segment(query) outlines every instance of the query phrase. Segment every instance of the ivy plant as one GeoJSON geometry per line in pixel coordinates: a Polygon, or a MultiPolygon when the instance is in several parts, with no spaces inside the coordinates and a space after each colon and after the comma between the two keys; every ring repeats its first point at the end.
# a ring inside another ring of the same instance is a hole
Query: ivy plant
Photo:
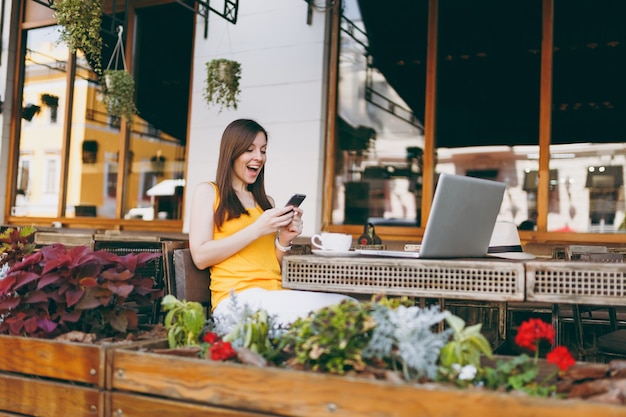
{"type": "Polygon", "coordinates": [[[103,42],[100,31],[102,22],[102,4],[100,0],[55,0],[51,7],[57,20],[59,27],[61,41],[66,43],[71,52],[76,52],[76,50],[80,50],[92,61],[95,73],[101,73],[101,54],[103,42]]]}
{"type": "Polygon", "coordinates": [[[104,71],[104,84],[102,100],[109,114],[116,117],[125,117],[127,123],[131,123],[133,116],[138,112],[134,101],[135,97],[135,84],[133,79],[129,72],[125,70],[118,70],[108,69],[104,71]]]}
{"type": "Polygon", "coordinates": [[[235,61],[224,59],[215,59],[206,63],[206,73],[205,88],[203,94],[208,106],[219,106],[221,111],[225,108],[231,108],[236,109],[239,101],[241,72],[241,64],[235,61]]]}

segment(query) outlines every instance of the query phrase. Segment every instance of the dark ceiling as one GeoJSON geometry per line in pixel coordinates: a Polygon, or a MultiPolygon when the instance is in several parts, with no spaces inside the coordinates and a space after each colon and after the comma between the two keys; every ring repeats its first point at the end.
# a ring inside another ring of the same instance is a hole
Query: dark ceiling
{"type": "Polygon", "coordinates": [[[374,58],[373,65],[384,74],[388,82],[411,108],[419,120],[423,122],[424,106],[426,41],[428,12],[428,0],[403,0],[382,2],[374,0],[358,0],[359,7],[368,38],[370,55],[374,58]]]}
{"type": "MultiPolygon", "coordinates": [[[[158,129],[185,143],[187,134],[190,80],[192,57],[194,12],[177,2],[137,9],[137,28],[133,68],[136,89],[137,105],[139,116],[158,129]]],[[[106,68],[116,42],[117,36],[111,29],[111,15],[105,15],[103,21],[103,66],[106,68]]],[[[120,23],[124,23],[124,14],[117,14],[115,18],[120,19],[120,23]]],[[[187,0],[189,6],[193,5],[193,1],[187,0]]]]}
{"type": "MultiPolygon", "coordinates": [[[[440,0],[439,5],[436,116],[436,138],[438,146],[455,146],[529,144],[538,144],[539,120],[542,8],[542,0],[440,0]]],[[[554,30],[555,51],[553,74],[553,93],[552,143],[623,141],[626,136],[626,78],[617,74],[626,72],[626,26],[620,21],[626,13],[626,1],[556,0],[554,30]]],[[[369,52],[376,67],[423,123],[425,102],[428,0],[399,0],[382,2],[374,0],[357,0],[369,42],[369,52]]]]}
{"type": "Polygon", "coordinates": [[[137,106],[141,117],[159,129],[185,143],[187,134],[190,81],[192,58],[194,13],[176,2],[159,6],[137,10],[137,32],[135,61],[137,97],[137,106]]]}

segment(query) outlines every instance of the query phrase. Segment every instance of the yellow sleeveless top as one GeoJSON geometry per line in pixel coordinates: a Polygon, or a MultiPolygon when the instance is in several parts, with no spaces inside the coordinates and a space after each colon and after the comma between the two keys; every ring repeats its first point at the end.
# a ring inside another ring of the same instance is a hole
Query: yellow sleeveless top
{"type": "MultiPolygon", "coordinates": [[[[237,253],[221,262],[214,265],[210,268],[211,274],[210,288],[213,308],[230,295],[231,290],[238,292],[251,288],[262,288],[268,290],[277,290],[282,289],[282,277],[280,267],[276,255],[274,243],[275,235],[269,234],[251,242],[237,253]]],[[[264,211],[257,205],[255,208],[248,208],[249,215],[242,214],[239,218],[227,219],[223,224],[220,231],[215,225],[213,239],[218,240],[231,235],[251,224],[259,218],[264,211]]],[[[213,211],[215,212],[219,203],[219,194],[216,184],[212,183],[216,196],[213,211]]]]}

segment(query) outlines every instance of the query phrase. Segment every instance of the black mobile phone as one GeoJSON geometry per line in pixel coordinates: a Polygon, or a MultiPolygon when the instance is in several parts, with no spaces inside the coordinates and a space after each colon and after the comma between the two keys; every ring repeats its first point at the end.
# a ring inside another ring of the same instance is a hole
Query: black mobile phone
{"type": "Polygon", "coordinates": [[[293,194],[287,203],[286,206],[293,206],[300,207],[300,206],[306,197],[306,194],[293,194]]]}
{"type": "Polygon", "coordinates": [[[286,204],[286,206],[292,205],[293,206],[299,207],[303,201],[306,197],[306,195],[304,194],[294,194],[289,200],[286,204]]]}

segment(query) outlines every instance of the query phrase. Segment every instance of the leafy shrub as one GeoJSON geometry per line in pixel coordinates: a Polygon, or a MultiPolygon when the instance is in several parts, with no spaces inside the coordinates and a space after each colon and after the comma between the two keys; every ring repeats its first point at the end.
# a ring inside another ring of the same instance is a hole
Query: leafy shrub
{"type": "Polygon", "coordinates": [[[370,315],[363,304],[356,302],[345,300],[338,304],[323,308],[303,319],[301,318],[292,323],[283,336],[280,343],[284,351],[292,351],[295,355],[294,360],[308,369],[341,374],[350,369],[362,370],[366,365],[361,354],[371,338],[376,322],[370,315]]]}
{"type": "Polygon", "coordinates": [[[132,307],[149,305],[162,296],[162,290],[155,287],[153,277],[143,277],[135,270],[161,254],[144,252],[122,256],[103,251],[93,251],[84,245],[68,249],[63,245],[55,244],[44,247],[15,264],[0,283],[0,333],[38,337],[53,337],[73,330],[96,334],[97,337],[109,337],[137,329],[138,323],[137,311],[132,307]]]}
{"type": "Polygon", "coordinates": [[[407,380],[417,380],[424,377],[434,379],[437,373],[437,362],[441,350],[448,341],[450,334],[449,329],[440,333],[433,332],[433,328],[451,313],[447,312],[439,312],[439,306],[435,305],[422,309],[416,306],[407,307],[403,305],[391,309],[388,305],[373,303],[373,310],[371,314],[375,321],[376,325],[370,342],[363,353],[365,358],[375,358],[389,363],[392,369],[402,371],[403,377],[407,380]]]}
{"type": "Polygon", "coordinates": [[[17,262],[21,261],[24,257],[32,253],[36,246],[34,242],[34,236],[36,229],[30,226],[19,228],[7,228],[4,232],[0,233],[0,265],[7,265],[11,267],[17,262]]]}
{"type": "Polygon", "coordinates": [[[199,337],[205,323],[205,318],[204,307],[198,302],[189,301],[176,299],[173,295],[169,294],[164,297],[161,303],[164,309],[167,313],[164,321],[164,325],[167,330],[168,343],[171,348],[190,346],[195,346],[200,344],[199,337]]]}

